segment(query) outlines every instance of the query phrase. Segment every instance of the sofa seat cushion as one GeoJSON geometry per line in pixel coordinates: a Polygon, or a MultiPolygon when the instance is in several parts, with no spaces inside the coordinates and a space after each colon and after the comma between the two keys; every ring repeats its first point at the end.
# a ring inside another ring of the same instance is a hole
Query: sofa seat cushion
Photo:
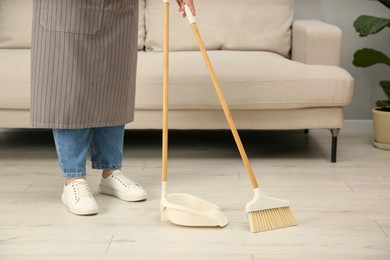
{"type": "MultiPolygon", "coordinates": [[[[287,59],[277,54],[268,52],[222,51],[208,51],[210,58],[228,103],[232,109],[278,109],[343,106],[350,103],[353,91],[353,80],[349,73],[343,69],[335,66],[315,65],[308,65],[287,59]]],[[[170,109],[212,109],[219,108],[219,102],[200,52],[170,52],[170,109]]],[[[138,60],[138,70],[136,104],[137,109],[162,109],[162,53],[140,52],[138,60]]]]}
{"type": "MultiPolygon", "coordinates": [[[[209,51],[209,55],[226,98],[230,107],[234,109],[277,109],[342,106],[350,103],[353,90],[353,80],[349,73],[340,67],[317,65],[308,65],[293,61],[276,54],[267,52],[215,51],[209,51]]],[[[220,109],[218,99],[200,53],[196,52],[170,52],[170,109],[220,109]]],[[[29,109],[30,103],[30,50],[0,49],[0,109],[29,109]]],[[[162,52],[146,52],[140,51],[138,59],[138,70],[136,100],[136,109],[162,109],[162,52]]]]}

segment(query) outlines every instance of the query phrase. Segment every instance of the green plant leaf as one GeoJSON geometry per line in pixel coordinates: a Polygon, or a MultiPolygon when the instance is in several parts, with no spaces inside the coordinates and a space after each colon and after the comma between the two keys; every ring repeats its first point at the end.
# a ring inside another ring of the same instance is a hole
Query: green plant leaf
{"type": "Polygon", "coordinates": [[[377,0],[387,7],[390,8],[390,0],[377,0]]]}
{"type": "Polygon", "coordinates": [[[390,81],[382,81],[381,80],[380,85],[385,93],[388,99],[390,100],[390,81]]]}
{"type": "Polygon", "coordinates": [[[355,52],[354,57],[353,64],[358,67],[368,67],[379,63],[384,64],[390,66],[390,58],[381,52],[377,51],[373,49],[364,48],[359,50],[355,52]]]}
{"type": "Polygon", "coordinates": [[[376,103],[376,105],[377,107],[383,109],[381,110],[389,111],[390,107],[390,101],[388,100],[378,100],[376,103]]]}
{"type": "Polygon", "coordinates": [[[360,37],[365,37],[369,35],[375,34],[379,32],[385,28],[385,27],[390,26],[390,19],[382,18],[371,16],[365,15],[361,15],[355,20],[354,25],[356,32],[358,32],[360,37]]]}

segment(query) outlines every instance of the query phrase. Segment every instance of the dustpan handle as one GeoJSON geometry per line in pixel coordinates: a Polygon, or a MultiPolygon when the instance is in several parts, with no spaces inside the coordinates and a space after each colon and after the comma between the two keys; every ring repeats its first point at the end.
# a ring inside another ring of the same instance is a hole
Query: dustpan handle
{"type": "Polygon", "coordinates": [[[242,159],[252,183],[254,189],[259,188],[258,184],[246,153],[241,141],[239,135],[228,106],[217,78],[212,65],[201,37],[196,24],[196,21],[189,8],[185,2],[185,8],[189,23],[190,23],[194,33],[207,68],[216,91],[228,123],[234,138],[242,159]]]}
{"type": "MultiPolygon", "coordinates": [[[[169,0],[163,0],[164,7],[163,36],[163,81],[163,120],[162,155],[162,182],[166,183],[167,179],[168,154],[168,113],[169,107],[168,109],[169,93],[169,0]]],[[[195,21],[195,19],[186,3],[185,4],[187,16],[191,20],[195,21]]]]}
{"type": "Polygon", "coordinates": [[[163,52],[163,65],[164,69],[163,76],[163,121],[162,154],[162,181],[164,184],[167,180],[167,175],[168,153],[168,105],[169,83],[169,0],[163,0],[164,6],[164,20],[163,25],[164,29],[163,52]]]}

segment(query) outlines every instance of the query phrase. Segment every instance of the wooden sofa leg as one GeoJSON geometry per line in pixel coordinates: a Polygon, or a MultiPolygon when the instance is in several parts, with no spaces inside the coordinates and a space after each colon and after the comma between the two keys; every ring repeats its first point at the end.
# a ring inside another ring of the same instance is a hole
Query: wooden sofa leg
{"type": "Polygon", "coordinates": [[[332,134],[332,139],[331,162],[334,163],[336,162],[337,154],[337,147],[338,135],[340,131],[340,129],[330,129],[330,130],[332,134]]]}

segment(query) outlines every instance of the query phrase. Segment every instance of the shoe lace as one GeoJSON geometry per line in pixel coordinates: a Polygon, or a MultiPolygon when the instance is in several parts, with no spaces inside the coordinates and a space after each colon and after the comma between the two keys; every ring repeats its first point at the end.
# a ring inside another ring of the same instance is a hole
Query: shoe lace
{"type": "Polygon", "coordinates": [[[113,177],[119,181],[120,183],[126,187],[133,185],[139,186],[141,186],[129,178],[125,175],[121,173],[118,174],[115,174],[113,177]]]}
{"type": "Polygon", "coordinates": [[[78,200],[82,197],[87,196],[92,197],[92,194],[86,182],[84,181],[77,181],[73,184],[72,185],[75,196],[75,199],[78,200]]]}

